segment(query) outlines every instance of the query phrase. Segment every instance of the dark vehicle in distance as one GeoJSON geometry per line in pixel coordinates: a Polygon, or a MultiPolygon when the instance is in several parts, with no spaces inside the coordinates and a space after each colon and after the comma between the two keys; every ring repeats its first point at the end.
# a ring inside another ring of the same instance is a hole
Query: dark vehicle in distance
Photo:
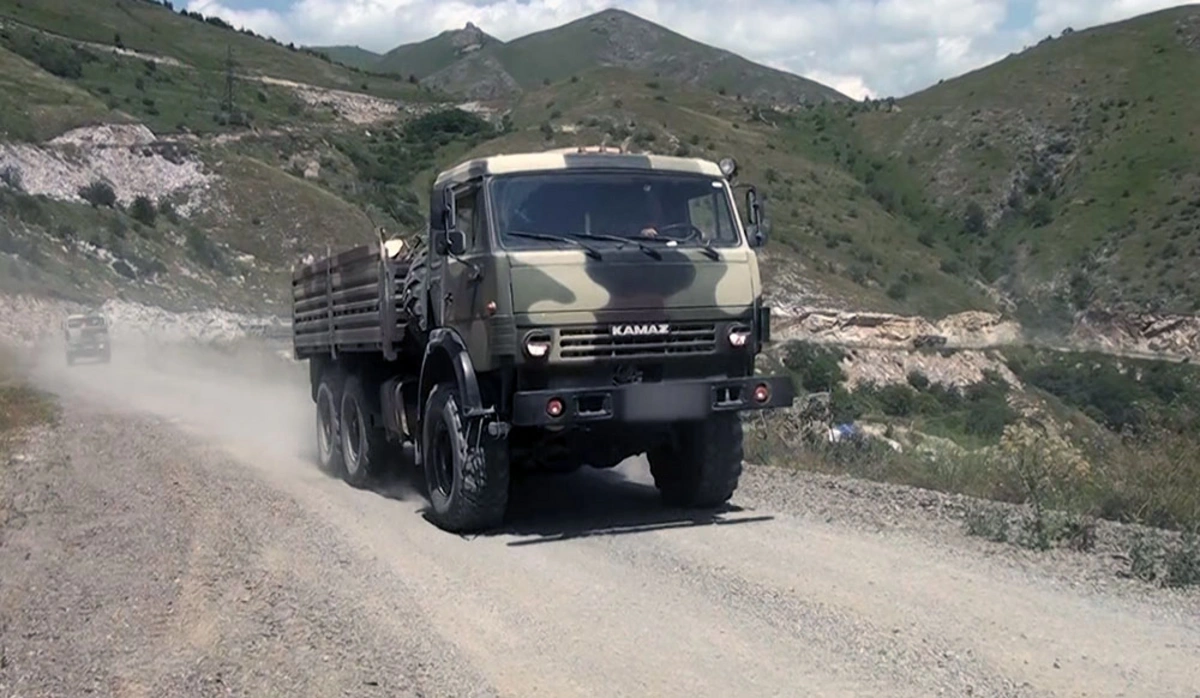
{"type": "Polygon", "coordinates": [[[111,361],[111,346],[108,323],[105,317],[99,313],[72,314],[62,322],[66,347],[66,360],[68,365],[73,365],[79,357],[98,359],[105,364],[111,361]]]}

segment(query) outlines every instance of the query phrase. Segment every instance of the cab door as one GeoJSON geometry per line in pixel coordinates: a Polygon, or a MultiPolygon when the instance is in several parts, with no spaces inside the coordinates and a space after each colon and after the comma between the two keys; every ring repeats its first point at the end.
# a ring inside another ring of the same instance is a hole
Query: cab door
{"type": "Polygon", "coordinates": [[[487,248],[486,213],[480,182],[474,181],[458,187],[453,191],[456,228],[464,234],[466,241],[464,252],[456,257],[448,254],[444,260],[442,294],[442,312],[443,324],[455,328],[465,339],[470,335],[472,324],[482,317],[483,306],[480,300],[480,274],[487,248]]]}

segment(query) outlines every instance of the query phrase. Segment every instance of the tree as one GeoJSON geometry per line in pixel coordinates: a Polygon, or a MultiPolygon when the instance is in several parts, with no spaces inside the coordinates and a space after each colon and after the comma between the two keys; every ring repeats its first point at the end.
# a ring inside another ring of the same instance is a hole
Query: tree
{"type": "Polygon", "coordinates": [[[964,225],[967,232],[976,235],[983,233],[986,229],[986,215],[984,210],[980,204],[976,201],[972,201],[967,204],[964,219],[964,225]]]}

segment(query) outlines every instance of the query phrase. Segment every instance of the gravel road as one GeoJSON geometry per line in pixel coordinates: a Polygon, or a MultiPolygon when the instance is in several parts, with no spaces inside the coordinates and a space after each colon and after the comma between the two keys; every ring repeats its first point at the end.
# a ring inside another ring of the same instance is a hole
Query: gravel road
{"type": "Polygon", "coordinates": [[[712,517],[661,509],[642,463],[522,483],[510,526],[497,534],[468,538],[444,534],[421,517],[425,500],[400,478],[370,491],[356,490],[321,474],[310,460],[312,411],[301,373],[228,359],[155,358],[118,346],[112,364],[66,367],[58,353],[45,358],[36,379],[65,398],[62,424],[36,433],[0,474],[0,696],[688,696],[1200,696],[1200,594],[1166,592],[1116,577],[1088,556],[1068,552],[1038,556],[967,538],[920,495],[846,481],[750,467],[730,511],[712,517]]]}

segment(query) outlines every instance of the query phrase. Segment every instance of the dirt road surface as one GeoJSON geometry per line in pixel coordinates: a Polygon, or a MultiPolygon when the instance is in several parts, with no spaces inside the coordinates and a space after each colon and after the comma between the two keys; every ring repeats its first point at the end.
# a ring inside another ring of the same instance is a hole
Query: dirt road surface
{"type": "Polygon", "coordinates": [[[36,379],[65,398],[61,425],[36,433],[0,474],[0,696],[688,696],[1200,696],[1200,601],[1195,593],[1170,593],[1116,577],[1073,552],[1038,556],[967,538],[932,510],[900,507],[868,487],[750,467],[730,511],[702,517],[660,508],[642,463],[527,482],[518,487],[511,524],[497,534],[468,538],[446,534],[422,519],[423,498],[401,478],[361,491],[320,474],[310,459],[313,414],[303,374],[233,359],[161,358],[118,346],[112,364],[66,366],[57,353],[45,357],[36,379]]]}

